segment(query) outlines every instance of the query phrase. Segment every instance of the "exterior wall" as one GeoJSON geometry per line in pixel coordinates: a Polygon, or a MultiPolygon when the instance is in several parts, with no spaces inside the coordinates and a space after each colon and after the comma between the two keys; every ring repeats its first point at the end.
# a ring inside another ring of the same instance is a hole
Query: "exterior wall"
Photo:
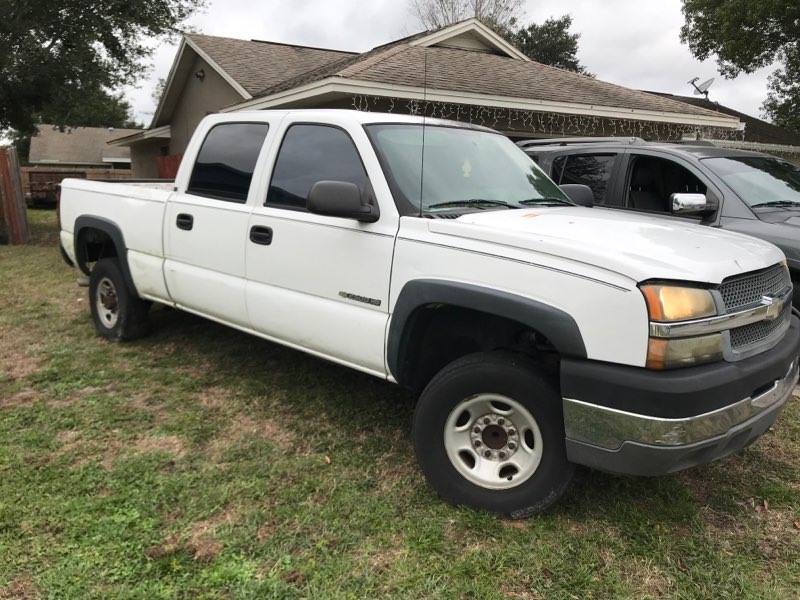
{"type": "Polygon", "coordinates": [[[163,155],[162,147],[168,150],[169,145],[169,141],[165,139],[150,139],[138,142],[131,145],[131,161],[133,177],[138,178],[157,178],[158,176],[156,157],[163,155]]]}
{"type": "Polygon", "coordinates": [[[241,101],[242,97],[210,66],[201,58],[197,57],[189,72],[190,73],[181,91],[170,122],[171,128],[171,136],[169,154],[183,154],[188,143],[197,125],[207,114],[217,112],[222,108],[241,101]],[[194,75],[202,69],[205,75],[202,81],[194,75]]]}

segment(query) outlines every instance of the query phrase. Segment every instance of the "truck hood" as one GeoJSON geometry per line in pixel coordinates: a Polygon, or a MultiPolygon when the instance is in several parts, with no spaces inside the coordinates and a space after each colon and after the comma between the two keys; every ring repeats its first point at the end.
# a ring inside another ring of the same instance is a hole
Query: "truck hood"
{"type": "Polygon", "coordinates": [[[453,220],[431,220],[429,230],[436,233],[484,241],[574,260],[624,275],[638,282],[650,279],[671,279],[717,284],[731,275],[767,267],[784,259],[783,253],[770,243],[747,236],[687,222],[674,218],[643,215],[621,210],[577,207],[538,207],[529,209],[501,210],[469,213],[453,220]]]}

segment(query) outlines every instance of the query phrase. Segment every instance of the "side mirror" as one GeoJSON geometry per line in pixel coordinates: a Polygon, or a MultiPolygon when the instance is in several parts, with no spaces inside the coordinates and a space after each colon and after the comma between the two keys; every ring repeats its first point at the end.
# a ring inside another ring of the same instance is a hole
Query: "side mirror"
{"type": "Polygon", "coordinates": [[[698,193],[673,193],[670,197],[671,207],[672,213],[676,215],[693,215],[702,216],[716,211],[717,207],[717,203],[708,198],[706,194],[698,193]]]}
{"type": "Polygon", "coordinates": [[[307,206],[308,211],[312,213],[337,217],[355,219],[361,222],[376,222],[379,217],[379,211],[377,205],[364,202],[359,188],[354,183],[339,181],[319,181],[313,185],[308,195],[307,206]]]}
{"type": "Polygon", "coordinates": [[[578,206],[593,207],[594,203],[594,195],[590,187],[580,184],[564,184],[559,186],[562,191],[578,206]]]}

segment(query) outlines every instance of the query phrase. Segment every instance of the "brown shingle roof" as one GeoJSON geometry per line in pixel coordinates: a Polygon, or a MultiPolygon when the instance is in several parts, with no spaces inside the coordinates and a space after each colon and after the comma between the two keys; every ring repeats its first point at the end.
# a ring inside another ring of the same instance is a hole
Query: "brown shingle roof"
{"type": "Polygon", "coordinates": [[[347,57],[358,56],[350,52],[291,45],[253,40],[252,41],[187,33],[187,37],[220,66],[231,77],[253,96],[267,87],[347,57]]]}
{"type": "Polygon", "coordinates": [[[800,146],[800,134],[730,108],[702,97],[674,95],[662,92],[646,92],[654,95],[671,99],[718,112],[724,114],[737,117],[745,124],[745,141],[768,144],[800,146]]]}
{"type": "Polygon", "coordinates": [[[103,158],[113,158],[130,159],[130,151],[128,147],[111,146],[106,143],[111,140],[141,131],[137,129],[78,127],[65,128],[63,132],[58,128],[48,124],[37,125],[37,132],[31,139],[29,158],[29,162],[34,163],[40,162],[85,165],[95,165],[104,164],[103,158]]]}
{"type": "Polygon", "coordinates": [[[452,48],[411,46],[405,40],[401,43],[388,45],[363,54],[340,61],[284,81],[261,91],[258,96],[269,95],[307,83],[331,77],[349,78],[380,83],[421,87],[427,84],[427,88],[537,100],[577,103],[610,107],[705,116],[719,116],[713,111],[649,94],[532,61],[524,61],[488,53],[452,48]]]}

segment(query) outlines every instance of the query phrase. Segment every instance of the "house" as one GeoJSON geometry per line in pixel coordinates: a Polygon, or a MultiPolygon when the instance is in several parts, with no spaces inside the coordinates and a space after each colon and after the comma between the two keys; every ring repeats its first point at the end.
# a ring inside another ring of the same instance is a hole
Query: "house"
{"type": "Polygon", "coordinates": [[[635,136],[657,140],[670,140],[693,134],[715,139],[741,139],[743,126],[738,117],[623,87],[532,61],[511,44],[474,18],[441,29],[426,31],[358,53],[253,40],[249,41],[192,34],[184,35],[149,129],[115,140],[112,144],[129,147],[135,176],[155,177],[169,158],[181,156],[198,121],[210,112],[252,109],[324,107],[422,114],[486,125],[518,138],[588,135],[609,136],[635,136]]]}
{"type": "Polygon", "coordinates": [[[783,157],[796,163],[800,164],[800,134],[765,121],[712,101],[705,97],[676,95],[660,92],[647,92],[658,96],[690,104],[702,108],[715,111],[738,118],[745,126],[743,136],[739,139],[717,140],[708,140],[716,145],[741,149],[765,152],[783,157]]]}
{"type": "Polygon", "coordinates": [[[119,137],[139,133],[139,129],[123,129],[92,127],[60,127],[49,124],[40,124],[31,139],[28,160],[29,165],[53,167],[101,168],[106,169],[112,168],[131,169],[130,149],[123,146],[111,146],[108,142],[119,137]]]}

